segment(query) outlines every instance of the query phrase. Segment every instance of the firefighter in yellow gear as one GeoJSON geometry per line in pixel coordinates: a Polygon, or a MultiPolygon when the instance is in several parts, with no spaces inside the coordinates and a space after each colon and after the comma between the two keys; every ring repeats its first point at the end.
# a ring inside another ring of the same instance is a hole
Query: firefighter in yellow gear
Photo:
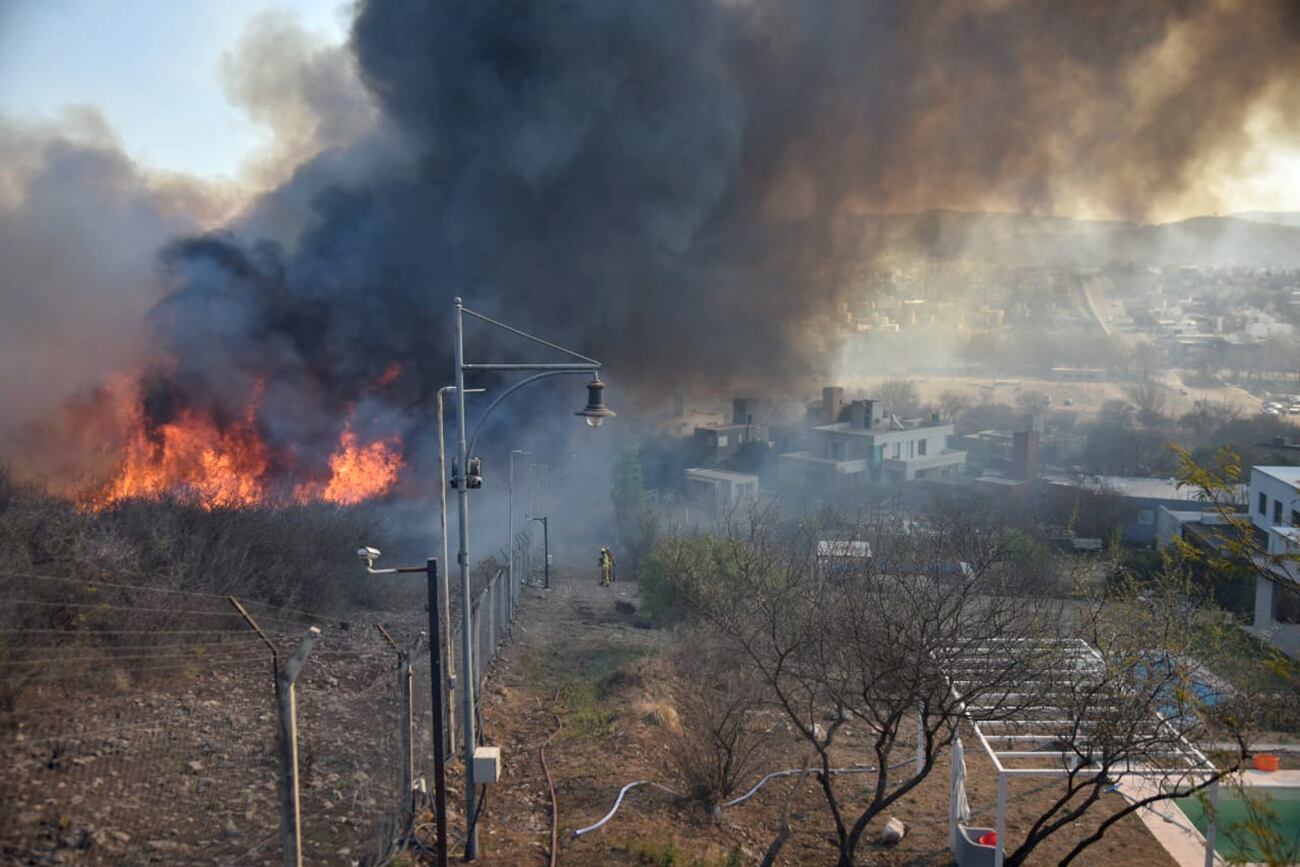
{"type": "Polygon", "coordinates": [[[611,551],[608,547],[601,547],[599,555],[599,562],[601,577],[600,586],[610,586],[614,579],[614,558],[611,551]]]}

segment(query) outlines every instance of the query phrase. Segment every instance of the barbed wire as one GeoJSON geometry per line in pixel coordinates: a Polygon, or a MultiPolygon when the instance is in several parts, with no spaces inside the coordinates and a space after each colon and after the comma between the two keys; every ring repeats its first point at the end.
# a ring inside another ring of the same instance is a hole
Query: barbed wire
{"type": "MultiPolygon", "coordinates": [[[[81,838],[102,863],[114,863],[114,832],[130,836],[129,851],[179,863],[199,858],[217,863],[247,864],[277,840],[277,719],[269,649],[244,625],[225,595],[86,578],[0,569],[0,606],[15,625],[0,628],[8,642],[0,667],[0,693],[10,709],[0,710],[0,813],[21,819],[0,829],[0,848],[7,852],[56,852],[81,838]],[[51,623],[60,609],[80,622],[51,623]],[[104,601],[78,593],[77,587],[103,592],[104,601]],[[50,599],[65,584],[71,601],[50,599]],[[13,706],[19,696],[46,703],[13,706]]],[[[296,647],[311,618],[322,630],[322,643],[309,655],[298,683],[303,848],[312,863],[337,861],[346,847],[351,859],[389,850],[410,793],[402,793],[401,728],[408,718],[401,704],[396,652],[366,623],[240,598],[276,649],[296,647]]],[[[481,679],[513,617],[517,595],[500,569],[475,594],[477,672],[481,679]]],[[[418,656],[410,709],[418,776],[423,776],[430,733],[428,659],[418,656]]],[[[423,624],[385,621],[402,647],[423,631],[423,624]]]]}
{"type": "MultiPolygon", "coordinates": [[[[30,605],[42,607],[57,608],[85,609],[97,611],[122,611],[134,613],[155,613],[173,616],[197,616],[232,619],[242,622],[243,618],[238,612],[208,611],[189,609],[155,608],[97,602],[84,603],[53,600],[37,600],[0,597],[0,602],[15,605],[30,605]]],[[[309,625],[281,619],[264,617],[259,620],[259,625],[263,622],[276,622],[304,628],[309,625]]]]}
{"type": "MultiPolygon", "coordinates": [[[[222,594],[145,585],[129,584],[86,577],[65,576],[5,569],[0,569],[0,576],[73,584],[91,585],[135,592],[156,593],[184,596],[227,604],[231,594],[222,594]]],[[[338,617],[275,604],[254,599],[240,600],[245,604],[290,613],[310,619],[325,622],[339,622],[338,617]]],[[[144,577],[148,577],[143,573],[133,573],[144,577]]]]}

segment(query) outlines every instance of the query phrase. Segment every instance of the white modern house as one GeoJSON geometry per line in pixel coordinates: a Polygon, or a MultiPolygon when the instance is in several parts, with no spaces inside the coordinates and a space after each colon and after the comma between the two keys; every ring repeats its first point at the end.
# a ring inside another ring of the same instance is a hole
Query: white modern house
{"type": "Polygon", "coordinates": [[[941,424],[936,418],[900,420],[882,413],[878,401],[854,401],[849,407],[849,420],[812,427],[809,449],[778,456],[778,478],[784,488],[828,493],[874,482],[897,482],[948,475],[959,471],[965,464],[965,452],[948,449],[948,442],[954,431],[953,424],[941,424]]]}
{"type": "Polygon", "coordinates": [[[1268,558],[1260,558],[1255,597],[1254,630],[1263,637],[1273,640],[1293,655],[1300,653],[1300,596],[1295,589],[1300,583],[1300,529],[1300,467],[1254,466],[1251,471],[1248,505],[1252,523],[1267,539],[1268,558]]]}
{"type": "Polygon", "coordinates": [[[1157,544],[1164,548],[1175,536],[1206,547],[1219,547],[1224,539],[1239,533],[1249,517],[1248,532],[1255,533],[1254,544],[1265,553],[1255,557],[1254,601],[1251,631],[1295,657],[1300,658],[1300,581],[1300,467],[1254,466],[1251,471],[1246,498],[1246,514],[1225,515],[1203,509],[1183,511],[1161,506],[1157,520],[1157,544]]]}

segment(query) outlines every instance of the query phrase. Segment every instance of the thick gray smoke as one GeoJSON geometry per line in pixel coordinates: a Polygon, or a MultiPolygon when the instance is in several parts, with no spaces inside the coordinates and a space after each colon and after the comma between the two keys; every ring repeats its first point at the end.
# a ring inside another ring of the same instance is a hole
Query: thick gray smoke
{"type": "MultiPolygon", "coordinates": [[[[350,44],[389,135],[320,154],[272,194],[234,231],[176,241],[161,255],[171,293],[150,315],[163,365],[149,378],[152,413],[159,418],[193,403],[230,418],[241,411],[255,382],[267,384],[263,423],[273,438],[313,450],[333,441],[346,408],[363,403],[392,362],[404,365],[398,384],[368,402],[371,424],[397,427],[427,411],[428,396],[450,376],[448,314],[453,296],[606,360],[612,380],[654,395],[699,383],[754,383],[801,379],[832,363],[817,323],[832,312],[850,269],[880,252],[861,222],[864,215],[942,207],[1143,215],[1165,205],[1206,200],[1194,181],[1208,165],[1228,165],[1251,144],[1243,130],[1254,112],[1300,99],[1300,14],[1289,2],[1232,4],[1207,0],[1086,4],[1009,0],[891,3],[692,2],[434,3],[362,2],[350,44]],[[274,225],[287,203],[311,213],[300,233],[274,225]]],[[[1273,132],[1295,138],[1300,120],[1294,112],[1274,115],[1273,132]]],[[[516,350],[505,342],[492,346],[498,358],[516,350]]]]}
{"type": "Polygon", "coordinates": [[[155,273],[157,249],[176,233],[195,231],[197,223],[188,217],[196,192],[183,186],[165,187],[146,177],[123,154],[98,115],[82,109],[56,123],[22,125],[0,121],[0,298],[3,302],[0,326],[0,441],[13,453],[13,438],[57,408],[84,384],[85,370],[133,370],[150,360],[143,318],[159,298],[155,273]]]}

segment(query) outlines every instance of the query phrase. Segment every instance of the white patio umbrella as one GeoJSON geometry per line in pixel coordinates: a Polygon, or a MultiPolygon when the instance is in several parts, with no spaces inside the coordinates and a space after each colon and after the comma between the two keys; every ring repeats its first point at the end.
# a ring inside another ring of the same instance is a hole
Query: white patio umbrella
{"type": "Polygon", "coordinates": [[[950,848],[955,852],[957,845],[958,825],[969,823],[971,814],[965,787],[966,769],[964,758],[964,750],[961,740],[958,736],[954,740],[952,748],[952,782],[950,802],[950,848]]]}

